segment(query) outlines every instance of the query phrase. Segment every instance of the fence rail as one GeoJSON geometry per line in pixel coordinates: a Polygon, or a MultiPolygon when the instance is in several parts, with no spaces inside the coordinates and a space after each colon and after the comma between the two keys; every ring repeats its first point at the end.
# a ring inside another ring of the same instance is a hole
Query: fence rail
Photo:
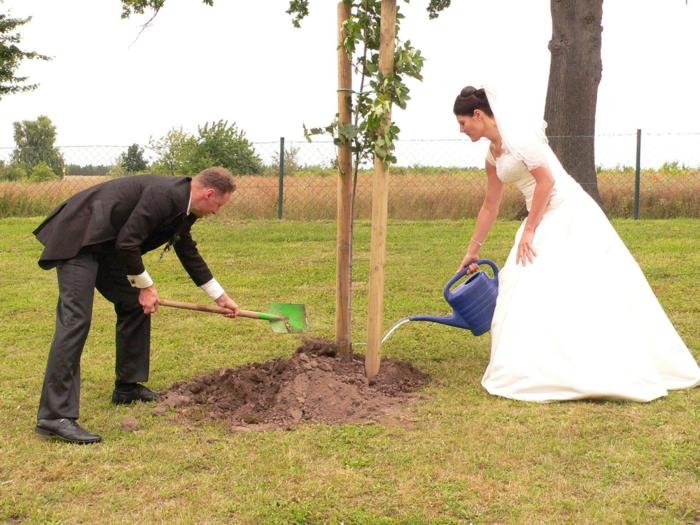
{"type": "MultiPolygon", "coordinates": [[[[670,134],[638,133],[596,136],[596,156],[608,158],[607,168],[598,168],[598,185],[604,209],[612,217],[659,218],[700,216],[700,133],[670,134]]],[[[397,164],[390,169],[389,217],[405,219],[457,219],[476,215],[483,199],[486,178],[483,169],[486,144],[471,145],[463,140],[402,140],[397,145],[397,164]]],[[[254,142],[253,147],[265,167],[262,174],[237,176],[237,192],[224,213],[233,218],[270,218],[302,220],[334,219],[336,202],[335,147],[331,142],[282,141],[254,142]]],[[[67,171],[61,180],[34,182],[28,180],[0,181],[0,216],[41,215],[69,196],[112,175],[127,146],[65,146],[59,148],[65,160],[67,171]]],[[[357,218],[369,218],[371,210],[371,170],[360,169],[356,185],[354,213],[357,218]]],[[[516,190],[508,188],[503,200],[501,216],[515,218],[524,215],[523,203],[516,190]]],[[[0,148],[0,161],[10,163],[13,148],[0,148]]],[[[153,151],[143,146],[147,162],[155,160],[153,151]]]]}

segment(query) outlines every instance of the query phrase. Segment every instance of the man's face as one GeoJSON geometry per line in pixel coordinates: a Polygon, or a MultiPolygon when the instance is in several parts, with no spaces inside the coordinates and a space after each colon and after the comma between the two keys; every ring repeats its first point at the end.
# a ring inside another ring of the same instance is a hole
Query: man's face
{"type": "Polygon", "coordinates": [[[198,202],[192,202],[191,207],[191,212],[197,217],[202,218],[212,214],[216,214],[220,208],[227,204],[231,197],[231,193],[220,193],[211,188],[206,188],[203,192],[198,202]]]}

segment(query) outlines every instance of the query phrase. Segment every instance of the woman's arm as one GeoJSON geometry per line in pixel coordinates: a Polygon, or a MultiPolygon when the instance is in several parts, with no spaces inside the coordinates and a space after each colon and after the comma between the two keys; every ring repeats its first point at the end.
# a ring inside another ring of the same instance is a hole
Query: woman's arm
{"type": "Polygon", "coordinates": [[[535,232],[548,206],[552,190],[554,186],[554,180],[548,166],[540,166],[530,171],[535,180],[536,184],[530,211],[526,220],[524,230],[519,243],[516,258],[516,263],[526,265],[533,262],[536,254],[532,246],[535,232]]]}
{"type": "MultiPolygon", "coordinates": [[[[460,265],[459,270],[463,269],[478,258],[480,248],[497,217],[503,193],[503,184],[497,176],[495,166],[486,161],[487,183],[487,188],[483,203],[477,217],[476,224],[471,239],[468,244],[466,254],[460,265]]],[[[477,267],[470,268],[471,273],[476,271],[477,267]]]]}

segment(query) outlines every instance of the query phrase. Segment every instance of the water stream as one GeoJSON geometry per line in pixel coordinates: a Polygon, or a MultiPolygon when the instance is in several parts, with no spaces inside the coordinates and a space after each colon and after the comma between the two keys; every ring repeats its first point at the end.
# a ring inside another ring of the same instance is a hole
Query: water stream
{"type": "Polygon", "coordinates": [[[384,335],[381,341],[380,345],[387,341],[392,334],[402,325],[412,320],[408,317],[397,320],[391,327],[390,327],[384,335]]]}

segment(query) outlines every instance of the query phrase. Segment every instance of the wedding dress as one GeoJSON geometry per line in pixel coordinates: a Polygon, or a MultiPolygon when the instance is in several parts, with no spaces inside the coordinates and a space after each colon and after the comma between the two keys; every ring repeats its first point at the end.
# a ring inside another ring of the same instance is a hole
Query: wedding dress
{"type": "Polygon", "coordinates": [[[565,171],[545,140],[535,140],[515,145],[504,140],[507,149],[497,158],[488,153],[487,161],[496,166],[499,180],[516,185],[522,193],[529,211],[536,183],[529,170],[545,163],[551,170],[555,183],[549,204],[534,236],[535,261],[525,266],[515,263],[517,246],[525,224],[516,233],[515,244],[499,274],[499,292],[491,329],[492,344],[490,361],[481,382],[490,394],[521,400],[541,402],[590,398],[647,401],[666,395],[667,391],[700,385],[700,368],[664,312],[638,265],[598,205],[565,171]],[[511,151],[526,152],[532,162],[523,162],[523,155],[511,151]]]}

